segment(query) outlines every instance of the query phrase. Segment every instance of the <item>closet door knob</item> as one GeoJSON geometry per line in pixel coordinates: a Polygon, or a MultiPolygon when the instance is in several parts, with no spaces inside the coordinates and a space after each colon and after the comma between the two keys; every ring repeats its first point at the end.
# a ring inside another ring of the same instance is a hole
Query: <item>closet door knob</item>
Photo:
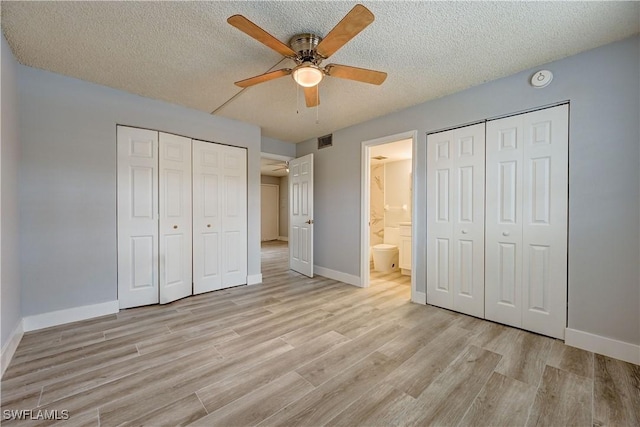
{"type": "Polygon", "coordinates": [[[504,236],[509,236],[510,234],[510,232],[508,231],[503,231],[502,234],[504,236]]]}
{"type": "Polygon", "coordinates": [[[210,228],[211,226],[211,224],[207,224],[207,228],[210,228]]]}
{"type": "Polygon", "coordinates": [[[176,225],[174,225],[173,228],[176,229],[179,227],[176,225]]]}
{"type": "Polygon", "coordinates": [[[461,232],[463,234],[467,234],[468,232],[468,230],[464,229],[462,229],[461,232]]]}

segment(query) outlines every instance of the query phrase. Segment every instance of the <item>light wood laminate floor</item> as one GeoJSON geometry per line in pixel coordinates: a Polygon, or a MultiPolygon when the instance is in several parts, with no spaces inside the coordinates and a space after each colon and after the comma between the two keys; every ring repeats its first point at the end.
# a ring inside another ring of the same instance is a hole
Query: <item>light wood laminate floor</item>
{"type": "MultiPolygon", "coordinates": [[[[395,274],[372,274],[370,289],[362,289],[318,276],[311,279],[287,270],[287,247],[281,243],[266,243],[263,247],[263,283],[190,297],[168,305],[124,310],[117,314],[25,334],[2,380],[1,398],[3,410],[22,409],[68,411],[70,418],[59,425],[84,426],[144,425],[261,426],[366,426],[387,425],[488,426],[640,425],[640,367],[566,346],[560,341],[444,310],[410,303],[409,279],[395,274]]],[[[4,425],[48,425],[52,422],[34,421],[3,421],[4,425]]]]}

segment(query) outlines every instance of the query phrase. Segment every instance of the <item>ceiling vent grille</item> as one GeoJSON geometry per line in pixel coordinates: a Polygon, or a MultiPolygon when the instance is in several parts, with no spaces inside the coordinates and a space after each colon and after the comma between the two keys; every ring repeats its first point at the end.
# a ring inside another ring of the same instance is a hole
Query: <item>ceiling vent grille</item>
{"type": "Polygon", "coordinates": [[[324,136],[318,137],[318,149],[322,149],[324,148],[331,147],[332,145],[332,134],[329,134],[324,136]]]}

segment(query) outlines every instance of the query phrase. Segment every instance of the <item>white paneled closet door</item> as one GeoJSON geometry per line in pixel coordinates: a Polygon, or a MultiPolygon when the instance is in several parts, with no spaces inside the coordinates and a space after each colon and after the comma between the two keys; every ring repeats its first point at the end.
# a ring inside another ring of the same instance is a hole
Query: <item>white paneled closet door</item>
{"type": "Polygon", "coordinates": [[[222,146],[222,181],[221,194],[223,199],[222,208],[222,230],[224,242],[224,248],[222,260],[222,284],[223,288],[241,285],[247,283],[247,181],[247,149],[229,146],[222,146]]]}
{"type": "Polygon", "coordinates": [[[563,338],[566,324],[567,282],[568,140],[568,104],[489,122],[487,126],[487,193],[496,195],[487,199],[486,247],[486,318],[557,338],[563,338]]]}
{"type": "Polygon", "coordinates": [[[458,311],[478,317],[484,317],[484,161],[485,139],[484,124],[478,124],[427,136],[427,192],[428,196],[427,209],[427,303],[458,311]]]}
{"type": "Polygon", "coordinates": [[[126,308],[158,303],[159,299],[158,282],[158,132],[149,130],[117,126],[117,213],[118,233],[117,237],[118,297],[120,308],[126,308]]]}
{"type": "Polygon", "coordinates": [[[222,255],[222,228],[220,195],[221,169],[221,145],[192,140],[193,162],[193,263],[194,295],[222,288],[221,259],[222,255]]]}
{"type": "Polygon", "coordinates": [[[191,139],[171,134],[159,133],[159,201],[160,205],[159,228],[159,285],[160,304],[168,303],[192,294],[192,224],[191,203],[192,199],[191,190],[191,139]]]}
{"type": "Polygon", "coordinates": [[[193,152],[193,253],[194,293],[201,293],[247,283],[247,200],[246,153],[245,149],[200,141],[192,140],[193,152]]]}

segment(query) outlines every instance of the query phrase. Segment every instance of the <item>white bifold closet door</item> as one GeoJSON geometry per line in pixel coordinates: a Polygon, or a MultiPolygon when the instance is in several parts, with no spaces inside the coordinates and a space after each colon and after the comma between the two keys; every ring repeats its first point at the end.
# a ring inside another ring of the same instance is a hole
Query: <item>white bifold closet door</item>
{"type": "Polygon", "coordinates": [[[452,130],[428,135],[427,144],[427,303],[479,317],[484,317],[484,190],[485,128],[483,123],[452,130]]]}
{"type": "Polygon", "coordinates": [[[567,284],[567,216],[568,194],[568,104],[547,109],[487,122],[486,175],[486,290],[485,310],[487,319],[563,339],[566,322],[567,284]]]}
{"type": "Polygon", "coordinates": [[[191,179],[191,139],[171,134],[159,133],[159,236],[159,292],[160,304],[168,303],[192,294],[192,250],[191,179]]]}
{"type": "Polygon", "coordinates": [[[194,293],[196,294],[247,283],[247,190],[246,149],[193,140],[192,144],[193,156],[193,251],[194,293]]]}
{"type": "Polygon", "coordinates": [[[158,132],[149,130],[117,126],[117,213],[118,231],[117,236],[118,296],[120,308],[126,308],[157,303],[159,302],[158,275],[158,132]]]}

